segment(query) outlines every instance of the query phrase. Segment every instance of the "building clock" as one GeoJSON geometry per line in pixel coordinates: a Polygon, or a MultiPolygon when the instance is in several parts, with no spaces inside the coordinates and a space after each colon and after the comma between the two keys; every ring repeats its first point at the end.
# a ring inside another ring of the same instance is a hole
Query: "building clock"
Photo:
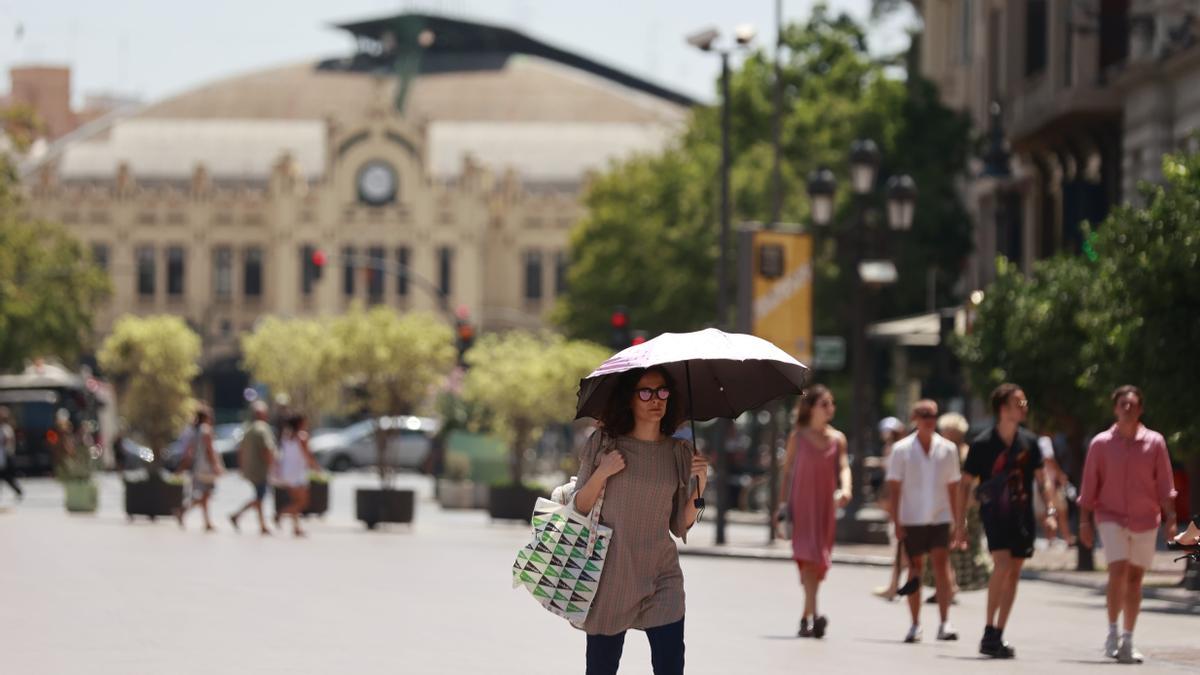
{"type": "Polygon", "coordinates": [[[357,186],[359,200],[369,205],[378,206],[394,202],[396,197],[398,182],[396,171],[389,163],[381,160],[373,160],[364,164],[359,171],[357,177],[357,186]]]}

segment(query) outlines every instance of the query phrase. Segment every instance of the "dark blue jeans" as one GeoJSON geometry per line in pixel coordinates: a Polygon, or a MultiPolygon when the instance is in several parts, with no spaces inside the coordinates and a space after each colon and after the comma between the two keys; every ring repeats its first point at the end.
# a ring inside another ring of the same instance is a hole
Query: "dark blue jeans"
{"type": "MultiPolygon", "coordinates": [[[[655,675],[682,675],[684,671],[684,619],[674,623],[647,629],[646,632],[650,645],[653,671],[655,675]]],[[[617,673],[622,654],[626,631],[610,636],[600,635],[587,635],[587,675],[611,675],[617,673]]]]}

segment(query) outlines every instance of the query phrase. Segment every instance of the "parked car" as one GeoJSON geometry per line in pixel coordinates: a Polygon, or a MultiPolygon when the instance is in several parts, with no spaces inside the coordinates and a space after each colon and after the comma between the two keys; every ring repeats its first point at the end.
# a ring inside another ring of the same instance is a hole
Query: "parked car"
{"type": "MultiPolygon", "coordinates": [[[[341,429],[314,434],[309,445],[317,459],[325,468],[334,471],[343,471],[353,468],[375,466],[378,460],[373,420],[367,419],[341,429]]],[[[421,466],[431,449],[433,438],[440,428],[440,421],[433,418],[410,416],[379,417],[379,424],[389,432],[386,459],[390,467],[415,470],[421,466]]]]}

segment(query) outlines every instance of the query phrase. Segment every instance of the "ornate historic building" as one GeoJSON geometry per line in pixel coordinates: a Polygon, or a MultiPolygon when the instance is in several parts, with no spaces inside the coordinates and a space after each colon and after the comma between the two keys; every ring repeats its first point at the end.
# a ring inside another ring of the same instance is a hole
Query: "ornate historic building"
{"type": "Polygon", "coordinates": [[[165,312],[185,316],[203,337],[207,370],[212,374],[235,371],[239,338],[262,314],[333,315],[355,302],[465,313],[484,330],[542,326],[546,312],[564,289],[569,231],[582,214],[581,194],[590,173],[625,155],[660,148],[686,118],[688,98],[508,29],[412,14],[340,27],[355,35],[359,51],[348,57],[280,67],[221,80],[134,111],[92,122],[54,142],[44,156],[23,168],[35,214],[64,223],[87,244],[112,277],[114,293],[96,328],[103,335],[120,314],[165,312]]]}

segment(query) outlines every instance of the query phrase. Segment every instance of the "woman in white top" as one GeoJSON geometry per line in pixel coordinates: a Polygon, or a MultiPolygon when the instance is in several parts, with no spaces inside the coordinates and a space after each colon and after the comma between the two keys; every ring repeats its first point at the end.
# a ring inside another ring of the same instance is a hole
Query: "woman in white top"
{"type": "Polygon", "coordinates": [[[285,421],[281,438],[277,480],[278,489],[287,490],[288,500],[286,506],[276,512],[277,522],[284,514],[290,514],[293,518],[295,536],[300,537],[306,536],[300,525],[300,517],[309,501],[309,472],[320,468],[308,445],[307,421],[305,415],[293,415],[285,421]]]}
{"type": "Polygon", "coordinates": [[[192,476],[192,485],[190,499],[182,509],[175,511],[180,527],[184,527],[184,515],[194,506],[199,506],[203,515],[206,532],[214,531],[209,512],[208,504],[215,487],[217,477],[223,473],[222,463],[213,446],[213,432],[211,424],[211,413],[204,407],[196,412],[195,421],[185,454],[177,473],[182,473],[190,468],[192,476]]]}

